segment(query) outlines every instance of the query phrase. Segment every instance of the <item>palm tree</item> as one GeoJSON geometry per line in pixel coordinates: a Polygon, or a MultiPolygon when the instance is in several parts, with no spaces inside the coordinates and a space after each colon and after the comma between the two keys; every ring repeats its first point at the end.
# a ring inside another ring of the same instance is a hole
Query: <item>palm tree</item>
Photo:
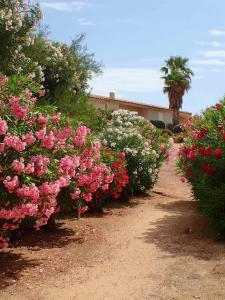
{"type": "Polygon", "coordinates": [[[194,74],[192,70],[187,67],[188,60],[187,58],[183,58],[179,56],[172,56],[167,60],[165,60],[165,66],[160,69],[161,72],[165,74],[162,78],[164,81],[164,87],[163,91],[168,94],[169,102],[169,108],[173,110],[173,125],[175,126],[179,124],[179,111],[182,107],[184,94],[190,89],[191,78],[194,74]]]}

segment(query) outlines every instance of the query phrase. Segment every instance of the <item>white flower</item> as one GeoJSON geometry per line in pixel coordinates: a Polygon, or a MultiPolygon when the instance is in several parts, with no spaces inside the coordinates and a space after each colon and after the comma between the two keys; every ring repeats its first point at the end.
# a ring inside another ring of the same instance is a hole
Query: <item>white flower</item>
{"type": "Polygon", "coordinates": [[[114,141],[112,144],[111,142],[111,147],[113,147],[113,149],[116,145],[116,143],[114,141]]]}
{"type": "Polygon", "coordinates": [[[174,144],[174,140],[171,136],[168,140],[171,145],[174,144]]]}

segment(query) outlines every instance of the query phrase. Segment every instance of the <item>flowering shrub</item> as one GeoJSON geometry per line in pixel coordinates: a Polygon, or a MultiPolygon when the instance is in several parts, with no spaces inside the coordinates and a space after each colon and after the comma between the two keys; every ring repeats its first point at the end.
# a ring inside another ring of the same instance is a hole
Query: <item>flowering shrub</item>
{"type": "Polygon", "coordinates": [[[125,159],[125,153],[114,150],[112,150],[109,148],[103,147],[101,151],[101,159],[111,170],[113,175],[110,181],[109,181],[101,188],[106,192],[102,195],[101,193],[96,193],[94,198],[98,207],[101,203],[103,204],[106,199],[110,199],[111,198],[115,199],[119,198],[121,193],[122,193],[123,189],[129,182],[129,178],[127,174],[126,164],[125,159]]]}
{"type": "Polygon", "coordinates": [[[119,150],[124,152],[126,156],[127,166],[129,178],[129,190],[137,193],[152,188],[156,181],[161,163],[166,156],[168,145],[167,143],[161,144],[157,130],[153,125],[135,112],[131,112],[126,110],[119,110],[112,113],[111,118],[107,125],[107,127],[101,136],[102,142],[106,147],[119,150]]]}
{"type": "MultiPolygon", "coordinates": [[[[84,43],[84,34],[78,35],[72,40],[71,45],[50,40],[47,33],[41,28],[40,23],[42,16],[40,5],[36,1],[18,0],[0,0],[0,39],[1,43],[0,52],[0,73],[8,76],[15,75],[25,75],[32,82],[43,85],[46,93],[44,98],[50,103],[56,103],[60,110],[71,115],[75,113],[79,114],[79,108],[75,105],[81,98],[86,98],[85,108],[87,105],[88,99],[86,91],[93,74],[97,74],[101,73],[100,64],[95,61],[93,53],[88,53],[87,47],[84,43]]],[[[82,104],[84,99],[81,99],[82,104]]]]}
{"type": "Polygon", "coordinates": [[[225,184],[224,180],[225,172],[225,102],[224,100],[203,112],[200,116],[195,116],[186,126],[187,137],[184,144],[179,151],[178,165],[182,174],[192,186],[192,190],[194,197],[198,202],[200,210],[207,216],[217,237],[224,238],[225,236],[225,184]]]}
{"type": "Polygon", "coordinates": [[[0,71],[1,72],[8,75],[15,74],[33,74],[33,78],[34,76],[37,81],[43,80],[43,72],[42,67],[38,65],[37,61],[32,61],[26,54],[27,49],[34,43],[34,39],[33,32],[41,18],[41,12],[40,8],[38,4],[32,5],[28,5],[27,1],[21,0],[6,0],[4,1],[0,1],[0,38],[2,45],[0,49],[0,58],[1,62],[0,71]]]}
{"type": "Polygon", "coordinates": [[[115,197],[120,193],[127,180],[123,166],[123,154],[120,154],[120,169],[112,168],[104,163],[101,158],[101,143],[97,140],[93,140],[90,130],[84,126],[80,126],[74,131],[58,113],[52,116],[43,114],[37,111],[34,105],[36,99],[28,89],[25,81],[13,78],[0,77],[0,111],[1,115],[0,122],[0,247],[7,246],[10,231],[17,229],[28,221],[37,229],[46,224],[51,216],[57,212],[61,206],[58,196],[63,189],[68,189],[72,205],[78,209],[78,216],[87,209],[87,204],[91,202],[93,198],[110,189],[114,190],[115,197]],[[113,170],[116,170],[114,178],[113,170]]]}

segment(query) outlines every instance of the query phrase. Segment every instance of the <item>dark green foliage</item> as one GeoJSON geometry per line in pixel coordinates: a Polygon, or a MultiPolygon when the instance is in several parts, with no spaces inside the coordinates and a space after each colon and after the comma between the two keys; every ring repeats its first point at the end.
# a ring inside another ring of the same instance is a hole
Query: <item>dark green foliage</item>
{"type": "Polygon", "coordinates": [[[164,122],[159,120],[151,120],[151,123],[157,128],[161,129],[165,129],[166,126],[164,122]]]}
{"type": "Polygon", "coordinates": [[[222,100],[214,106],[204,111],[200,116],[196,116],[187,124],[185,141],[180,151],[177,163],[181,172],[187,179],[191,186],[193,195],[198,202],[198,207],[202,214],[206,216],[210,223],[214,235],[219,239],[225,239],[225,100],[222,100]]]}

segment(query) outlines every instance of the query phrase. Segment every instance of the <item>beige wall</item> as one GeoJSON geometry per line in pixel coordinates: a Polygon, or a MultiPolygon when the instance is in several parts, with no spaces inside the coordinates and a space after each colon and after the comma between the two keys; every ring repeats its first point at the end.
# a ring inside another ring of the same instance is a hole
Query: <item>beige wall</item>
{"type": "MultiPolygon", "coordinates": [[[[94,98],[92,96],[90,99],[93,105],[98,108],[105,110],[113,110],[124,109],[138,112],[139,115],[142,116],[148,120],[160,120],[164,122],[166,124],[172,123],[172,111],[170,110],[163,109],[152,107],[145,106],[143,107],[137,105],[134,103],[128,104],[119,101],[94,98]]],[[[181,113],[180,118],[182,122],[187,120],[190,116],[186,113],[181,113]]]]}
{"type": "Polygon", "coordinates": [[[146,109],[145,111],[144,109],[143,117],[147,118],[146,119],[155,121],[156,120],[160,120],[166,123],[166,124],[171,123],[172,123],[172,113],[171,111],[167,111],[163,110],[162,111],[154,109],[146,109]]]}

